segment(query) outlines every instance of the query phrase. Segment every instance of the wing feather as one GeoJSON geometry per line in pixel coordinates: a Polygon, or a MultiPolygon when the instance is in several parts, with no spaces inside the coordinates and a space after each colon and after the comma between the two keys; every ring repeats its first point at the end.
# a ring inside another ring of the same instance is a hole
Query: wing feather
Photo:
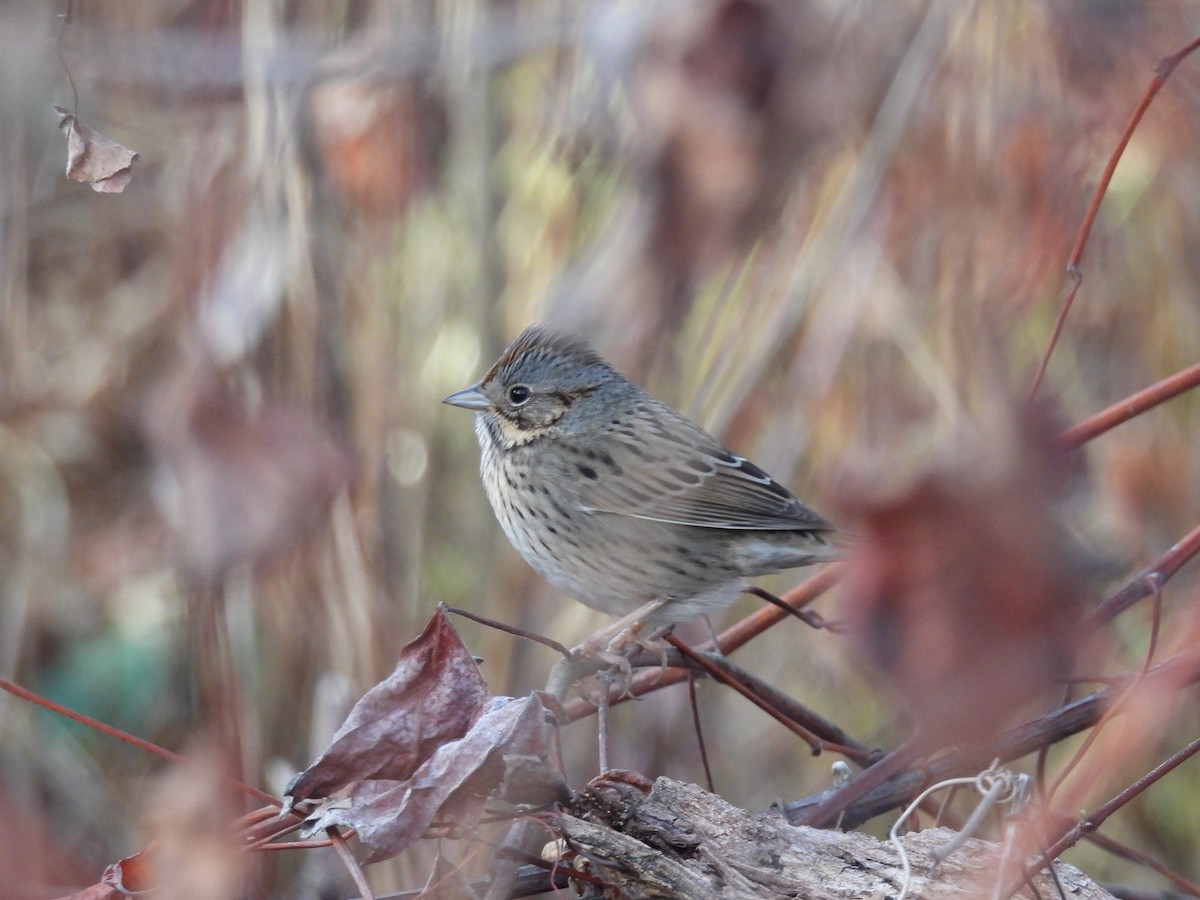
{"type": "Polygon", "coordinates": [[[616,423],[598,441],[595,434],[589,435],[587,458],[596,464],[585,466],[587,476],[580,479],[580,506],[588,511],[689,526],[741,530],[794,530],[833,531],[834,527],[753,463],[723,448],[714,438],[667,407],[656,404],[638,411],[636,422],[616,423]]]}

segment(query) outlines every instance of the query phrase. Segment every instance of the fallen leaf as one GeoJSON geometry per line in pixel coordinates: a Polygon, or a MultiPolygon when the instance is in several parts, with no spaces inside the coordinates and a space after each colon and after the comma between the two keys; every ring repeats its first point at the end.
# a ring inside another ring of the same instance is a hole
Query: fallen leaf
{"type": "Polygon", "coordinates": [[[360,698],[322,756],[292,781],[285,793],[290,803],[326,796],[350,783],[371,779],[405,780],[446,743],[465,735],[489,694],[472,655],[464,645],[442,609],[437,610],[422,634],[403,649],[393,673],[360,698]]]}
{"type": "Polygon", "coordinates": [[[533,695],[518,699],[496,696],[463,737],[439,746],[408,781],[369,781],[358,784],[346,795],[319,808],[306,823],[303,834],[311,835],[333,826],[350,827],[373,851],[366,862],[376,862],[394,855],[420,839],[435,821],[442,828],[473,830],[490,795],[502,786],[511,761],[514,768],[526,772],[531,757],[540,759],[543,743],[545,711],[539,697],[533,695]]]}
{"type": "Polygon", "coordinates": [[[66,168],[66,176],[73,180],[89,183],[96,192],[113,193],[123,192],[130,182],[133,163],[140,155],[82,124],[76,116],[61,107],[55,106],[55,111],[59,118],[59,126],[68,134],[68,158],[66,168]]]}

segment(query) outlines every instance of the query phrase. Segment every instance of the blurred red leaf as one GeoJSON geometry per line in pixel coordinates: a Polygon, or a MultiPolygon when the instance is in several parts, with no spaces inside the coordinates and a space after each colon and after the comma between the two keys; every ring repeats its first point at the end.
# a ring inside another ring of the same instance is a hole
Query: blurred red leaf
{"type": "Polygon", "coordinates": [[[349,783],[370,779],[406,780],[442,745],[465,734],[489,695],[474,659],[457,634],[442,609],[437,610],[422,634],[403,649],[393,673],[360,698],[322,756],[295,779],[286,791],[292,802],[327,796],[349,783]]]}
{"type": "Polygon", "coordinates": [[[350,827],[373,851],[366,862],[375,862],[392,856],[419,840],[436,820],[439,825],[474,828],[490,794],[502,785],[511,767],[527,778],[530,759],[540,759],[543,743],[545,710],[537,695],[517,699],[496,697],[462,737],[443,744],[416,770],[411,779],[399,781],[370,781],[355,785],[347,795],[330,801],[315,812],[306,824],[304,834],[312,834],[333,826],[350,827]]]}
{"type": "Polygon", "coordinates": [[[347,482],[350,471],[349,456],[309,414],[300,409],[268,404],[253,410],[204,371],[180,373],[152,404],[149,427],[152,440],[170,467],[172,492],[167,493],[168,518],[176,524],[184,562],[192,575],[204,579],[219,577],[239,562],[253,562],[288,547],[323,518],[336,492],[347,482]]]}
{"type": "Polygon", "coordinates": [[[719,0],[692,6],[666,18],[647,43],[634,87],[642,114],[642,125],[653,144],[648,173],[654,202],[652,242],[684,274],[721,262],[732,252],[750,245],[774,222],[793,185],[797,169],[818,142],[831,132],[834,105],[809,102],[806,87],[823,78],[827,53],[816,52],[830,26],[821,13],[803,4],[792,6],[749,0],[719,0]]]}
{"type": "Polygon", "coordinates": [[[61,900],[106,900],[149,890],[155,887],[149,855],[151,848],[148,847],[107,867],[99,882],[64,898],[61,900]]]}
{"type": "Polygon", "coordinates": [[[60,126],[68,135],[68,158],[66,168],[66,176],[73,180],[89,183],[96,192],[121,193],[130,184],[132,164],[140,155],[82,124],[75,115],[56,105],[55,111],[58,115],[60,126]]]}
{"type": "Polygon", "coordinates": [[[905,702],[916,723],[918,739],[934,744],[984,739],[1065,675],[1080,639],[1080,573],[1059,514],[1064,482],[1069,481],[1071,460],[1051,439],[1055,431],[1039,418],[1017,415],[997,421],[984,443],[891,496],[857,500],[863,535],[848,557],[844,587],[853,633],[862,652],[905,702]]]}
{"type": "Polygon", "coordinates": [[[330,182],[344,201],[369,214],[400,214],[433,182],[443,114],[440,105],[414,85],[382,85],[374,81],[345,79],[326,82],[313,88],[308,102],[308,120],[315,148],[330,182]]]}
{"type": "Polygon", "coordinates": [[[153,864],[150,857],[151,849],[149,847],[108,866],[102,879],[102,884],[111,885],[123,892],[137,892],[149,890],[155,886],[155,880],[153,876],[153,864]]]}

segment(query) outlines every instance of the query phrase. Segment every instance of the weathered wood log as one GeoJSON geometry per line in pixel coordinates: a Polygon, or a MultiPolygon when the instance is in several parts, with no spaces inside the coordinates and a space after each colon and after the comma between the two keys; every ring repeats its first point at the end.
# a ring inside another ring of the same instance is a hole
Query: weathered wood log
{"type": "MultiPolygon", "coordinates": [[[[579,865],[602,881],[619,896],[635,898],[686,898],[690,900],[735,900],[883,898],[899,896],[903,880],[902,862],[894,846],[864,834],[790,826],[781,815],[746,812],[693,785],[659,777],[649,792],[632,781],[602,780],[580,794],[556,822],[579,865]]],[[[991,896],[1001,857],[1000,845],[970,838],[935,870],[931,851],[945,846],[956,832],[939,828],[906,835],[903,839],[912,867],[908,898],[978,898],[991,896]]],[[[1072,866],[1059,862],[1054,869],[1063,892],[1074,900],[1113,900],[1111,896],[1072,866]]],[[[1060,896],[1051,876],[1045,871],[1033,880],[1040,897],[1060,896]]],[[[1014,896],[1031,900],[1035,896],[1027,887],[1014,896]]]]}

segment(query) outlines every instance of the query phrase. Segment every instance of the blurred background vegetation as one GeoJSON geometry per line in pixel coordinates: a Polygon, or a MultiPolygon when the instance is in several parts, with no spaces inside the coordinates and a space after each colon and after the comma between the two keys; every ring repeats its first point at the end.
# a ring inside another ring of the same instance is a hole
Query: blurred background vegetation
{"type": "MultiPolygon", "coordinates": [[[[888,484],[924,467],[952,435],[984,427],[999,394],[1026,392],[1068,284],[1063,268],[1099,173],[1160,58],[1200,32],[1200,9],[1184,0],[733,3],[173,0],[154,4],[9,2],[0,9],[0,647],[0,674],[110,724],[180,751],[225,739],[243,779],[275,793],[322,749],[351,702],[382,676],[443,600],[574,645],[603,621],[540,582],[508,546],[483,498],[471,418],[437,401],[476,379],[520,328],[537,320],[582,333],[626,373],[703,424],[837,521],[848,472],[888,484]],[[124,193],[99,193],[62,175],[68,149],[52,105],[140,154],[124,193]]],[[[1084,285],[1046,378],[1065,425],[1200,359],[1200,62],[1185,61],[1148,114],[1118,168],[1084,259],[1084,285]]],[[[162,761],[9,697],[0,701],[0,835],[33,885],[80,886],[151,837],[162,761]]],[[[1078,520],[1086,542],[1117,578],[1143,566],[1194,525],[1200,505],[1197,399],[1187,395],[1092,443],[1078,520]]],[[[836,637],[785,622],[735,659],[872,745],[893,747],[903,733],[889,700],[836,637]]],[[[813,757],[785,730],[717,686],[698,691],[719,793],[752,810],[825,788],[831,760],[813,757]]],[[[616,766],[701,781],[685,691],[669,691],[613,711],[616,766]]],[[[1113,832],[1198,879],[1200,807],[1191,790],[1157,790],[1133,807],[1113,832]]],[[[543,686],[552,659],[546,650],[462,621],[494,694],[518,695],[543,686]]],[[[349,896],[331,851],[274,855],[255,876],[259,896],[349,896]]],[[[415,852],[374,872],[380,890],[422,884],[430,857],[415,852]]],[[[595,772],[594,728],[585,722],[568,731],[570,776],[579,783],[595,772]]],[[[1154,878],[1088,849],[1070,857],[1095,877],[1158,885],[1154,878]]],[[[1148,620],[1134,612],[1118,636],[1135,660],[1148,620]]],[[[1189,738],[1199,710],[1180,707],[1164,746],[1189,738]]],[[[1195,593],[1194,577],[1170,587],[1168,605],[1195,593]]],[[[819,609],[837,618],[836,592],[819,609]]],[[[780,592],[799,576],[768,580],[780,592]]]]}

